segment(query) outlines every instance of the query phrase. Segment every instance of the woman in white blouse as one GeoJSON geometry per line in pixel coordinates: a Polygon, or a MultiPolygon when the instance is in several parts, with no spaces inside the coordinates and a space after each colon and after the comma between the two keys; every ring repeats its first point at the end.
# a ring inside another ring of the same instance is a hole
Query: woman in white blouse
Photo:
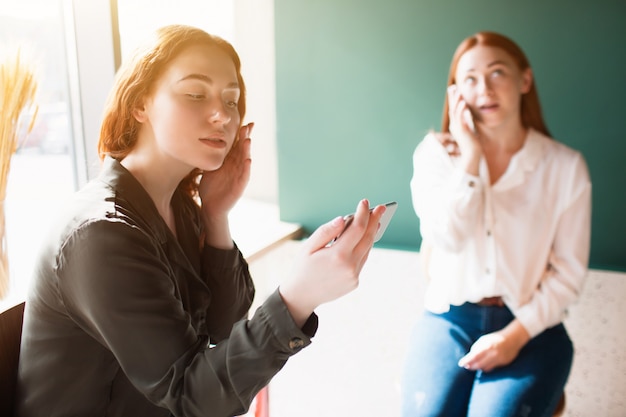
{"type": "Polygon", "coordinates": [[[587,272],[590,236],[591,184],[585,160],[580,153],[551,138],[543,120],[532,71],[524,52],[509,38],[493,32],[480,32],[462,41],[451,62],[441,132],[428,134],[415,150],[411,190],[424,244],[422,254],[428,279],[424,313],[418,322],[410,340],[403,384],[403,417],[430,416],[551,416],[561,396],[571,368],[574,348],[562,321],[568,306],[578,298],[587,272]]]}

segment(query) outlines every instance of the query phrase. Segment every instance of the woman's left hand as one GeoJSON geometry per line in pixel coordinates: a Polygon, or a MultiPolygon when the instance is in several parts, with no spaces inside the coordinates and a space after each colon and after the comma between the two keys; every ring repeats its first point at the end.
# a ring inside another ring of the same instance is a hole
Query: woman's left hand
{"type": "Polygon", "coordinates": [[[230,211],[241,197],[249,181],[251,161],[250,151],[251,143],[250,135],[254,124],[250,123],[239,129],[239,137],[226,157],[222,166],[214,171],[204,171],[199,186],[199,195],[201,199],[203,213],[212,218],[219,218],[227,216],[230,211]]]}
{"type": "Polygon", "coordinates": [[[515,320],[502,330],[484,335],[477,340],[472,346],[469,353],[459,360],[458,365],[469,370],[480,370],[488,372],[498,367],[504,366],[509,364],[515,360],[523,346],[527,343],[530,338],[529,334],[519,321],[515,320]]]}

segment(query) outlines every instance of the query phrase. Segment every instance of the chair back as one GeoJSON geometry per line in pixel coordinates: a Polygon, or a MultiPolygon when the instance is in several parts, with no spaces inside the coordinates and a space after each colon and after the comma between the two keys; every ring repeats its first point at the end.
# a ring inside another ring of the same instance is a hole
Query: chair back
{"type": "Polygon", "coordinates": [[[25,303],[22,302],[0,313],[0,416],[14,416],[15,399],[17,380],[18,365],[25,303]]]}

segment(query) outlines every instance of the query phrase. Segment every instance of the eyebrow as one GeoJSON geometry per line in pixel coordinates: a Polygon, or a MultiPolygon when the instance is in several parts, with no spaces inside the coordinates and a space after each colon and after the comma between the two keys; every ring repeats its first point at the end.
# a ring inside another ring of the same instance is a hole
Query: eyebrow
{"type": "MultiPolygon", "coordinates": [[[[208,76],[203,74],[193,73],[182,78],[177,82],[179,82],[187,80],[197,80],[205,82],[209,84],[213,84],[213,80],[208,76]]],[[[227,85],[227,88],[239,88],[239,84],[236,82],[232,82],[227,85]]]]}
{"type": "MultiPolygon", "coordinates": [[[[508,66],[506,62],[501,60],[494,60],[496,61],[491,62],[486,66],[489,68],[498,65],[508,66]]],[[[470,68],[466,70],[466,74],[467,73],[477,70],[474,68],[470,68]]]]}
{"type": "Polygon", "coordinates": [[[497,65],[502,65],[507,66],[506,62],[501,60],[497,60],[495,61],[494,61],[489,64],[488,63],[488,67],[491,67],[497,65]]]}

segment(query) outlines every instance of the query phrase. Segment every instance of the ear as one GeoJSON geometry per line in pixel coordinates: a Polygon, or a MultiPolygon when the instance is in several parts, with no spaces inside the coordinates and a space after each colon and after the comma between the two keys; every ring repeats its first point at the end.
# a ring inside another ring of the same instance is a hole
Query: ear
{"type": "Polygon", "coordinates": [[[525,94],[529,92],[533,84],[533,77],[532,70],[531,68],[527,68],[522,74],[522,78],[521,91],[522,94],[525,94]]]}
{"type": "Polygon", "coordinates": [[[138,121],[136,122],[142,123],[146,121],[147,117],[144,104],[143,102],[139,104],[132,111],[132,113],[133,117],[138,121]]]}

